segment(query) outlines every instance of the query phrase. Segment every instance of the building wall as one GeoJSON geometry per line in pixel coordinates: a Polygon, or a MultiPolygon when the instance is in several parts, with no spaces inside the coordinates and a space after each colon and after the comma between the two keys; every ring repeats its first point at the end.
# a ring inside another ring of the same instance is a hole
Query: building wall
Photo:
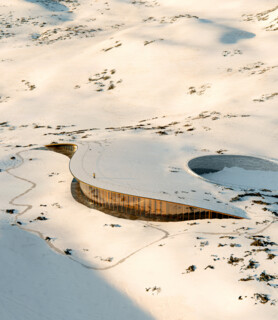
{"type": "MultiPolygon", "coordinates": [[[[134,216],[156,220],[171,221],[175,221],[203,219],[212,219],[216,218],[220,219],[227,218],[234,218],[239,219],[239,217],[223,213],[187,205],[162,200],[143,197],[116,192],[100,188],[85,183],[79,180],[75,177],[78,181],[82,192],[87,198],[91,202],[96,205],[98,209],[110,213],[117,212],[127,216],[134,216]]],[[[77,149],[77,146],[73,144],[54,144],[46,146],[50,150],[61,153],[71,158],[77,149]]]]}
{"type": "Polygon", "coordinates": [[[72,157],[76,151],[77,150],[77,146],[73,144],[49,144],[51,145],[46,145],[45,147],[50,150],[55,152],[60,153],[64,155],[70,157],[68,158],[72,158],[72,157]]]}
{"type": "Polygon", "coordinates": [[[178,220],[180,221],[185,220],[208,219],[219,218],[217,219],[230,218],[238,218],[238,217],[214,211],[187,205],[161,200],[142,197],[120,193],[99,188],[79,181],[80,187],[84,195],[100,208],[106,209],[112,212],[114,211],[125,214],[128,216],[132,215],[138,217],[147,218],[157,220],[171,221],[178,220]]]}

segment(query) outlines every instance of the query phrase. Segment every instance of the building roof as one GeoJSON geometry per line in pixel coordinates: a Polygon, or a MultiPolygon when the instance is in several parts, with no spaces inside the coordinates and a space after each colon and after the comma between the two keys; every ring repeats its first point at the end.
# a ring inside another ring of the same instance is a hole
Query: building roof
{"type": "Polygon", "coordinates": [[[147,137],[125,136],[114,140],[92,141],[88,143],[77,144],[78,148],[71,160],[70,165],[70,169],[73,175],[79,180],[87,184],[112,191],[184,204],[238,216],[241,217],[246,217],[246,213],[242,210],[229,203],[229,199],[225,193],[224,189],[203,179],[192,172],[187,166],[188,161],[192,158],[193,154],[190,150],[186,150],[182,145],[176,145],[155,137],[147,137]]]}

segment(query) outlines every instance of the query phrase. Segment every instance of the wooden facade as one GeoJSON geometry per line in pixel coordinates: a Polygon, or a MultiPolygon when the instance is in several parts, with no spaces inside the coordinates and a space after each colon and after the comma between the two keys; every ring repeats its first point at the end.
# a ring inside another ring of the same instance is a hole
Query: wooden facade
{"type": "MultiPolygon", "coordinates": [[[[113,214],[120,213],[122,217],[135,217],[142,219],[165,221],[178,221],[204,219],[217,219],[230,218],[239,219],[239,217],[224,213],[211,210],[183,204],[162,200],[149,198],[117,192],[101,188],[91,185],[79,180],[75,177],[79,184],[80,189],[88,202],[92,203],[98,210],[113,214]]],[[[63,154],[71,158],[77,149],[77,146],[73,144],[53,144],[45,146],[49,149],[63,154]]]]}

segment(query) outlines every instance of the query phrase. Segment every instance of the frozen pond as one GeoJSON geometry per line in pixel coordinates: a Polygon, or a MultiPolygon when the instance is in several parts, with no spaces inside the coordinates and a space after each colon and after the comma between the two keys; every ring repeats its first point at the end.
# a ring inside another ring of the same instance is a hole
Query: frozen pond
{"type": "Polygon", "coordinates": [[[273,190],[278,190],[278,166],[277,162],[249,156],[227,155],[214,155],[210,156],[205,156],[196,158],[189,161],[188,164],[189,168],[195,173],[210,181],[218,184],[236,186],[251,188],[265,188],[273,190]]]}

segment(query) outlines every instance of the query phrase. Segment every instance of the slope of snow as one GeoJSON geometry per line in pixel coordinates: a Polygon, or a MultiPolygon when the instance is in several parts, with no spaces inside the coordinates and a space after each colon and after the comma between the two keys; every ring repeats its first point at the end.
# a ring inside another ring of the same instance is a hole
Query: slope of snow
{"type": "MultiPolygon", "coordinates": [[[[157,178],[150,169],[152,161],[161,159],[166,176],[182,174],[188,160],[206,154],[240,154],[277,160],[277,98],[278,65],[277,54],[277,1],[163,0],[126,1],[108,0],[3,0],[0,5],[0,109],[0,173],[1,189],[0,200],[1,258],[1,319],[146,319],[150,318],[161,319],[274,319],[277,313],[277,190],[267,188],[264,175],[251,189],[237,185],[227,188],[202,181],[206,186],[197,201],[218,201],[244,211],[249,218],[239,221],[225,220],[167,223],[149,223],[119,219],[85,207],[74,201],[70,191],[71,177],[68,159],[61,155],[38,149],[52,142],[71,142],[86,145],[112,146],[127,140],[133,151],[140,150],[141,169],[149,174],[149,184],[140,186],[151,193],[157,178]],[[145,150],[149,157],[142,156],[145,147],[137,141],[149,141],[148,146],[162,146],[145,150]]],[[[183,197],[182,190],[175,190],[164,184],[175,197],[183,197]]],[[[125,165],[127,174],[132,174],[134,168],[129,160],[125,165]]],[[[194,199],[194,187],[186,185],[187,190],[194,199]]],[[[112,170],[103,164],[103,175],[112,170]]],[[[120,162],[121,147],[114,156],[120,162]]],[[[234,180],[234,171],[227,175],[234,180]]]]}

